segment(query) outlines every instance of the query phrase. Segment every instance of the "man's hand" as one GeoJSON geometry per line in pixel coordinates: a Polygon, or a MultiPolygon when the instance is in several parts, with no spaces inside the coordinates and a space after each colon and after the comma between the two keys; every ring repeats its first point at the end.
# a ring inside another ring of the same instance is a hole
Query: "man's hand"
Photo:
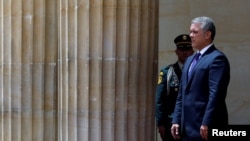
{"type": "Polygon", "coordinates": [[[158,131],[162,140],[164,140],[165,136],[165,127],[163,126],[158,126],[158,131]]]}
{"type": "Polygon", "coordinates": [[[200,134],[202,138],[203,139],[208,140],[208,126],[204,125],[201,125],[200,130],[200,134]]]}
{"type": "Polygon", "coordinates": [[[172,124],[171,131],[171,133],[174,139],[180,139],[179,126],[179,124],[172,124]]]}

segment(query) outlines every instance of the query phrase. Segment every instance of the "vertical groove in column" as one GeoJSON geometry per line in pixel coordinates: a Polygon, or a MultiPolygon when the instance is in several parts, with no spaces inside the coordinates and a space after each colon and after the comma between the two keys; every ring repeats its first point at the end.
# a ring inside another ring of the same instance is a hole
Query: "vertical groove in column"
{"type": "Polygon", "coordinates": [[[115,69],[116,61],[116,21],[116,9],[117,7],[116,0],[111,0],[107,1],[103,1],[103,38],[103,45],[102,43],[103,48],[103,52],[102,57],[103,55],[102,66],[102,97],[101,102],[102,100],[101,111],[101,140],[104,141],[114,141],[114,118],[115,100],[116,102],[115,95],[115,81],[116,73],[117,73],[115,69]]]}
{"type": "Polygon", "coordinates": [[[21,72],[22,72],[21,65],[22,61],[21,56],[22,56],[21,47],[22,42],[21,39],[22,39],[21,26],[22,13],[19,11],[22,11],[22,6],[21,1],[11,1],[11,17],[12,19],[11,24],[11,28],[12,44],[11,46],[12,50],[10,56],[11,54],[11,98],[11,134],[12,140],[18,141],[20,140],[21,132],[21,77],[22,79],[21,72]]]}
{"type": "Polygon", "coordinates": [[[59,23],[60,21],[59,30],[59,44],[60,42],[59,49],[59,60],[58,58],[59,64],[59,84],[60,82],[59,89],[58,99],[59,103],[58,110],[59,123],[58,121],[59,139],[61,141],[68,141],[68,135],[69,137],[68,128],[68,95],[69,91],[68,86],[69,86],[68,81],[69,81],[68,77],[69,77],[68,71],[69,67],[68,60],[69,62],[68,53],[68,1],[66,0],[59,0],[60,4],[59,11],[60,16],[59,23]]]}
{"type": "Polygon", "coordinates": [[[58,103],[57,108],[57,126],[58,132],[57,130],[58,137],[58,141],[62,141],[63,135],[63,125],[62,110],[62,106],[63,88],[63,78],[62,55],[63,39],[63,31],[62,29],[64,21],[63,23],[64,16],[63,14],[64,12],[63,5],[61,0],[58,0],[58,22],[59,20],[58,25],[58,63],[57,61],[58,67],[58,80],[57,78],[58,84],[58,94],[57,99],[58,103]]]}
{"type": "Polygon", "coordinates": [[[78,76],[77,69],[77,57],[78,59],[77,52],[77,46],[78,48],[77,39],[77,32],[78,28],[77,21],[77,16],[78,4],[77,0],[72,0],[68,2],[68,60],[69,58],[68,65],[69,65],[68,72],[68,81],[69,81],[68,85],[69,89],[68,94],[68,120],[68,133],[69,135],[68,140],[72,141],[76,141],[77,139],[77,92],[78,94],[77,87],[77,78],[78,80],[77,74],[78,76]]]}
{"type": "Polygon", "coordinates": [[[32,141],[32,132],[33,134],[32,125],[32,75],[33,77],[32,72],[33,52],[33,20],[34,16],[33,5],[33,0],[24,0],[22,4],[22,45],[22,87],[21,85],[22,89],[21,91],[22,95],[21,101],[22,105],[21,104],[22,110],[22,118],[21,123],[22,121],[21,132],[21,140],[24,141],[32,141]]]}
{"type": "Polygon", "coordinates": [[[3,91],[3,70],[4,66],[3,59],[3,46],[4,48],[3,43],[3,0],[0,0],[0,140],[2,141],[4,137],[4,133],[3,135],[4,130],[3,126],[4,122],[3,117],[4,113],[3,110],[4,112],[3,99],[4,94],[3,91]]]}
{"type": "Polygon", "coordinates": [[[139,99],[138,95],[139,91],[138,92],[139,76],[139,60],[140,54],[139,50],[140,46],[140,23],[141,25],[140,18],[140,9],[141,5],[140,0],[131,0],[130,2],[129,25],[129,54],[128,75],[128,120],[127,118],[128,124],[128,131],[127,140],[133,141],[137,141],[138,139],[138,132],[137,127],[139,126],[138,115],[138,104],[138,99],[139,99]]]}
{"type": "Polygon", "coordinates": [[[38,141],[43,141],[44,139],[44,89],[45,79],[44,74],[45,74],[44,70],[45,50],[45,2],[43,1],[34,1],[34,19],[33,50],[33,63],[32,70],[33,74],[32,79],[32,109],[32,121],[33,119],[32,128],[33,132],[32,135],[32,139],[38,141]]]}
{"type": "Polygon", "coordinates": [[[57,6],[57,2],[54,0],[47,0],[45,3],[45,19],[44,17],[45,23],[45,41],[44,46],[45,44],[44,64],[45,62],[44,69],[44,121],[44,135],[43,140],[46,141],[56,141],[57,139],[56,124],[57,126],[57,106],[57,87],[58,85],[57,80],[58,76],[57,71],[58,47],[58,31],[57,6]]]}
{"type": "Polygon", "coordinates": [[[129,59],[128,55],[129,47],[129,23],[129,14],[130,14],[129,10],[130,2],[126,0],[122,0],[124,1],[117,1],[117,7],[116,12],[115,10],[117,16],[116,23],[116,66],[115,71],[116,69],[115,78],[115,123],[114,137],[115,135],[114,141],[126,141],[128,137],[128,125],[127,127],[128,119],[127,117],[128,113],[128,81],[128,65],[129,59]]]}
{"type": "Polygon", "coordinates": [[[11,1],[2,1],[3,7],[3,11],[2,9],[3,15],[3,26],[2,30],[3,34],[2,33],[3,39],[2,43],[3,47],[3,77],[2,75],[3,81],[3,88],[2,93],[3,91],[3,97],[2,95],[3,101],[2,106],[4,107],[3,112],[3,126],[2,124],[3,130],[3,137],[2,137],[4,141],[10,141],[12,132],[11,131],[11,86],[11,56],[12,46],[11,42],[12,34],[11,36],[12,31],[11,26],[11,1]]]}
{"type": "Polygon", "coordinates": [[[89,72],[90,74],[89,67],[89,38],[90,40],[89,34],[90,30],[89,26],[90,12],[90,1],[88,0],[78,0],[78,4],[77,25],[78,29],[77,36],[78,47],[77,56],[78,61],[77,64],[77,75],[78,73],[77,80],[78,85],[77,102],[77,138],[78,140],[87,141],[89,140],[89,89],[89,72]]]}
{"type": "Polygon", "coordinates": [[[103,9],[103,1],[101,0],[93,0],[95,1],[91,1],[90,6],[90,39],[89,37],[90,43],[90,49],[89,56],[90,56],[89,65],[89,97],[89,140],[98,141],[102,140],[101,139],[101,110],[102,100],[101,102],[102,96],[102,65],[103,57],[102,59],[103,47],[102,45],[103,41],[103,19],[102,15],[103,9]]]}
{"type": "Polygon", "coordinates": [[[155,98],[154,100],[155,95],[155,91],[157,79],[157,73],[158,73],[156,68],[158,68],[157,60],[158,58],[158,12],[158,1],[152,0],[150,0],[149,5],[149,10],[148,8],[149,14],[149,26],[148,30],[149,34],[148,39],[149,39],[148,44],[149,45],[148,50],[149,56],[147,61],[149,65],[148,68],[148,75],[147,82],[148,80],[147,87],[147,105],[146,105],[148,112],[146,112],[146,120],[148,121],[146,126],[145,129],[146,129],[145,134],[148,135],[147,139],[152,140],[154,140],[154,136],[153,132],[155,131],[154,126],[155,128],[154,117],[154,106],[155,98]]]}
{"type": "Polygon", "coordinates": [[[142,0],[141,3],[141,7],[140,12],[141,16],[140,19],[141,21],[140,28],[141,26],[140,30],[139,35],[140,33],[140,46],[139,50],[140,54],[139,59],[139,78],[138,78],[140,83],[138,83],[138,92],[139,90],[138,97],[138,110],[139,115],[138,118],[139,122],[138,123],[139,125],[137,129],[138,131],[138,141],[145,141],[147,136],[145,136],[146,134],[146,116],[146,112],[148,112],[146,100],[149,94],[148,95],[147,87],[144,87],[148,85],[148,67],[150,67],[147,61],[150,53],[148,50],[149,46],[148,44],[149,38],[149,31],[148,33],[149,27],[149,4],[149,0],[142,0]]]}

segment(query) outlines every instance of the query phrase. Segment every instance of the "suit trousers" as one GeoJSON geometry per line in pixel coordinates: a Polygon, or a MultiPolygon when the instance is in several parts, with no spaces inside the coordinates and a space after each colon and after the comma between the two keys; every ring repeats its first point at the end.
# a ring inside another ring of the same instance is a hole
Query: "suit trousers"
{"type": "Polygon", "coordinates": [[[198,137],[194,137],[190,136],[186,133],[185,128],[184,129],[181,137],[181,141],[215,141],[213,140],[209,137],[208,136],[208,140],[205,140],[200,137],[202,136],[198,137]]]}
{"type": "Polygon", "coordinates": [[[185,130],[185,127],[184,129],[181,137],[182,139],[180,140],[185,141],[206,141],[204,140],[200,137],[192,137],[187,134],[185,130]]]}

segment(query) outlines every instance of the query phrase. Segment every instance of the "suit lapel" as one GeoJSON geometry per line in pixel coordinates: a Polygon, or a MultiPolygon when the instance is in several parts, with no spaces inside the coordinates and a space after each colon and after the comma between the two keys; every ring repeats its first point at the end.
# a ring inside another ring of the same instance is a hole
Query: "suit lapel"
{"type": "MultiPolygon", "coordinates": [[[[194,74],[195,73],[197,68],[199,68],[202,63],[203,61],[204,63],[204,59],[205,60],[207,55],[208,55],[216,49],[214,45],[213,45],[205,52],[203,52],[205,53],[201,55],[199,60],[195,66],[194,67],[190,75],[190,78],[188,78],[188,73],[187,74],[186,78],[187,76],[187,84],[188,86],[191,81],[192,81],[194,74]]],[[[191,65],[192,60],[194,57],[194,55],[192,55],[191,59],[189,61],[188,63],[187,61],[188,65],[187,70],[186,69],[187,73],[190,65],[191,65]]]]}
{"type": "Polygon", "coordinates": [[[185,72],[185,77],[184,75],[185,79],[186,80],[184,80],[187,85],[189,80],[188,78],[188,74],[189,68],[192,62],[192,58],[193,59],[195,55],[190,56],[186,61],[186,64],[184,68],[185,70],[182,71],[185,72]]]}

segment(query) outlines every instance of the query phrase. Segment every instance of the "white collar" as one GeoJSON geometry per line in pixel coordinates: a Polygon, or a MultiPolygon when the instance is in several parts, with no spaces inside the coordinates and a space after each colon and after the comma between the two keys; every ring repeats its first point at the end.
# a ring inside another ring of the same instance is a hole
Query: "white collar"
{"type": "Polygon", "coordinates": [[[179,67],[182,71],[183,65],[179,60],[178,62],[179,67]]]}
{"type": "Polygon", "coordinates": [[[210,44],[201,50],[196,52],[198,53],[198,52],[202,55],[214,44],[212,43],[210,44]]]}

